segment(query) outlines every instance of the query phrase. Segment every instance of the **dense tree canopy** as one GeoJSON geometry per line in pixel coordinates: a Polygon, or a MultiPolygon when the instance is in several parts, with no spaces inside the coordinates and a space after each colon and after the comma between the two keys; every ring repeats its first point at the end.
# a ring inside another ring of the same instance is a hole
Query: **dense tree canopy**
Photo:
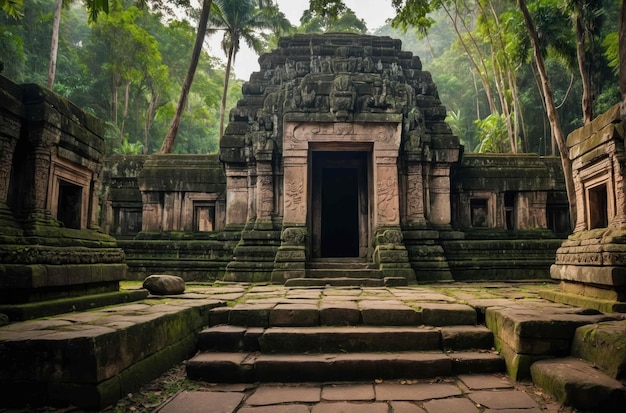
{"type": "MultiPolygon", "coordinates": [[[[402,38],[404,47],[422,58],[425,68],[433,74],[442,101],[449,111],[448,120],[468,151],[495,152],[536,152],[542,154],[558,154],[531,40],[517,0],[385,0],[399,11],[393,22],[374,33],[402,38]]],[[[169,125],[175,117],[181,89],[190,65],[190,53],[196,40],[202,44],[204,33],[197,33],[196,17],[189,21],[172,17],[174,8],[198,17],[200,9],[192,9],[188,0],[148,2],[151,7],[138,8],[135,0],[90,0],[85,8],[81,1],[63,10],[60,27],[58,66],[54,89],[107,121],[109,150],[155,152],[160,148],[169,125]],[[89,24],[88,12],[105,2],[110,12],[89,24]]],[[[620,100],[617,78],[618,55],[618,0],[525,0],[540,42],[539,47],[550,83],[555,109],[564,135],[593,116],[620,100]]],[[[50,60],[50,39],[56,0],[23,0],[3,0],[0,18],[0,55],[5,64],[3,74],[17,81],[45,83],[50,60]]],[[[230,68],[202,51],[189,97],[180,106],[180,131],[173,152],[215,152],[218,144],[220,99],[226,96],[225,115],[240,95],[240,82],[225,73],[230,68]],[[225,80],[229,80],[226,93],[222,90],[225,80]]],[[[255,40],[251,43],[260,45],[272,34],[324,31],[347,31],[365,33],[367,29],[357,10],[350,10],[339,0],[310,0],[311,9],[303,14],[299,27],[277,26],[268,30],[258,26],[235,23],[235,30],[251,29],[255,40]]],[[[287,21],[272,1],[219,1],[222,7],[248,4],[256,10],[271,11],[263,17],[287,21]]],[[[214,14],[212,27],[219,28],[220,15],[214,14]]],[[[226,46],[237,44],[224,37],[226,46]]],[[[274,37],[266,48],[277,44],[274,37]]]]}

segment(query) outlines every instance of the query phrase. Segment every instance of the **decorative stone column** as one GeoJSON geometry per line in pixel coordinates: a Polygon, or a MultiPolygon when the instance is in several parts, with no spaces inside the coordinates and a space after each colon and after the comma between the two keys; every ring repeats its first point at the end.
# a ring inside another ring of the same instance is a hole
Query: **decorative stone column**
{"type": "Polygon", "coordinates": [[[447,163],[443,165],[436,165],[431,168],[430,185],[430,206],[431,204],[429,219],[432,224],[443,226],[450,225],[451,221],[450,188],[450,167],[447,163]]]}
{"type": "Polygon", "coordinates": [[[50,174],[51,156],[50,147],[39,146],[34,149],[33,153],[29,155],[31,161],[34,169],[32,190],[30,199],[30,204],[27,221],[32,225],[36,225],[38,223],[49,222],[51,218],[50,211],[46,209],[46,205],[48,190],[48,186],[50,174]]]}
{"type": "Polygon", "coordinates": [[[281,245],[277,251],[272,276],[272,281],[281,283],[292,278],[301,278],[305,276],[305,269],[307,257],[306,251],[307,231],[307,168],[307,160],[306,151],[295,151],[289,155],[284,157],[283,220],[283,228],[281,236],[281,245]]]}
{"type": "Polygon", "coordinates": [[[424,197],[424,188],[422,170],[423,169],[421,163],[415,163],[411,162],[408,166],[407,178],[406,205],[407,222],[408,226],[421,225],[425,224],[424,197]]]}
{"type": "Polygon", "coordinates": [[[247,168],[241,167],[234,167],[226,164],[226,184],[227,188],[226,209],[226,228],[232,227],[242,229],[246,222],[248,217],[248,172],[247,168]]]}
{"type": "Polygon", "coordinates": [[[269,230],[273,229],[272,216],[274,213],[274,184],[272,162],[272,152],[271,151],[257,151],[256,158],[256,218],[254,228],[258,230],[268,229],[269,230]]]}

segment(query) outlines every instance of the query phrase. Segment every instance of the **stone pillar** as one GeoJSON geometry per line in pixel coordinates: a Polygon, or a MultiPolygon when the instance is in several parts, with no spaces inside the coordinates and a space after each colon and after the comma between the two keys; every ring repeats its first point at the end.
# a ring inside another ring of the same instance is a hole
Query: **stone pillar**
{"type": "Polygon", "coordinates": [[[285,226],[306,226],[307,206],[307,172],[306,157],[286,157],[284,161],[284,217],[283,221],[285,226]]]}
{"type": "MultiPolygon", "coordinates": [[[[8,189],[10,181],[11,168],[12,164],[13,156],[17,142],[17,138],[4,135],[0,136],[0,203],[6,203],[8,195],[8,189]]],[[[19,132],[19,123],[16,127],[19,132]]],[[[14,127],[11,124],[10,127],[14,127]]]]}
{"type": "Polygon", "coordinates": [[[408,165],[407,182],[407,189],[406,193],[407,201],[407,220],[409,224],[417,224],[425,222],[424,205],[424,190],[422,170],[422,165],[419,163],[412,163],[408,165]]]}
{"type": "Polygon", "coordinates": [[[238,226],[243,227],[247,221],[248,211],[248,172],[247,168],[239,168],[230,166],[226,164],[226,184],[227,188],[226,211],[226,227],[231,226],[238,226]]]}
{"type": "Polygon", "coordinates": [[[32,185],[30,208],[28,215],[28,221],[37,221],[41,219],[47,220],[50,218],[50,214],[46,207],[47,196],[50,173],[51,157],[50,149],[43,147],[37,147],[32,154],[28,154],[31,158],[34,169],[32,185]]]}
{"type": "MultiPolygon", "coordinates": [[[[404,278],[409,284],[416,281],[415,274],[409,263],[408,253],[404,244],[400,223],[398,169],[397,164],[398,146],[381,150],[375,146],[374,150],[375,174],[374,204],[375,204],[374,243],[375,247],[373,257],[385,278],[404,278]]],[[[399,138],[395,141],[399,144],[399,138]]]]}
{"type": "Polygon", "coordinates": [[[449,165],[436,165],[431,169],[430,186],[430,222],[436,225],[449,225],[451,221],[450,188],[450,178],[449,174],[450,170],[449,165]]]}
{"type": "Polygon", "coordinates": [[[256,218],[255,229],[272,229],[272,216],[274,212],[274,188],[272,164],[265,161],[261,162],[257,160],[256,170],[257,172],[256,199],[256,218]]]}
{"type": "Polygon", "coordinates": [[[281,236],[281,244],[276,255],[272,277],[272,281],[282,283],[289,278],[300,278],[305,276],[307,224],[306,220],[307,212],[307,153],[294,154],[297,156],[285,156],[284,161],[284,207],[283,230],[281,236]]]}
{"type": "Polygon", "coordinates": [[[577,217],[574,229],[574,233],[586,230],[587,226],[586,206],[587,202],[585,198],[584,189],[580,175],[580,162],[574,161],[572,166],[573,172],[573,176],[575,192],[577,217]]]}
{"type": "Polygon", "coordinates": [[[87,229],[99,230],[101,229],[99,225],[98,218],[98,212],[99,198],[98,194],[100,193],[101,183],[100,177],[102,166],[100,165],[92,175],[92,179],[89,190],[90,191],[89,198],[88,221],[87,229]]]}
{"type": "Polygon", "coordinates": [[[395,162],[391,163],[389,158],[382,158],[376,157],[376,187],[375,194],[376,216],[376,227],[380,227],[399,226],[400,222],[399,205],[399,191],[397,167],[395,162]]]}
{"type": "Polygon", "coordinates": [[[614,185],[613,184],[615,199],[615,216],[610,224],[616,226],[621,226],[626,225],[626,181],[624,177],[626,174],[626,152],[623,145],[616,145],[614,141],[610,141],[612,148],[609,150],[610,158],[612,164],[614,185]]]}

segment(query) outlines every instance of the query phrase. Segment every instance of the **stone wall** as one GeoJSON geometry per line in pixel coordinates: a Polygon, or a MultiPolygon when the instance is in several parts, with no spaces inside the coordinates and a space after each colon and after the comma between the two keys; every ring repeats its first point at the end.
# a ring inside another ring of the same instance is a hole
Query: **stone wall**
{"type": "Polygon", "coordinates": [[[123,251],[117,247],[115,239],[102,232],[98,226],[98,195],[104,158],[104,123],[48,90],[36,85],[17,85],[0,75],[0,88],[2,95],[0,102],[0,156],[2,160],[0,172],[0,304],[8,305],[96,293],[118,291],[120,281],[127,275],[123,251]]]}

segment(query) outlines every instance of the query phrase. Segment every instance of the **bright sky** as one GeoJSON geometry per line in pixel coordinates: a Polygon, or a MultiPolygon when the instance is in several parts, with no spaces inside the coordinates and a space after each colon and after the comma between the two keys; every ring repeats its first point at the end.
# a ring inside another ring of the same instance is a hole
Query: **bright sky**
{"type": "MultiPolygon", "coordinates": [[[[358,17],[365,21],[370,32],[384,25],[386,20],[394,16],[394,10],[391,4],[391,0],[344,0],[345,5],[352,9],[358,17]]],[[[258,56],[244,45],[241,50],[237,55],[234,70],[237,77],[241,79],[248,80],[251,73],[259,69],[258,61],[258,56]]],[[[280,8],[293,25],[299,25],[299,21],[302,14],[308,8],[309,0],[276,0],[280,8]]],[[[213,54],[225,60],[225,58],[219,46],[220,38],[221,34],[217,33],[209,40],[210,50],[213,54]]]]}

